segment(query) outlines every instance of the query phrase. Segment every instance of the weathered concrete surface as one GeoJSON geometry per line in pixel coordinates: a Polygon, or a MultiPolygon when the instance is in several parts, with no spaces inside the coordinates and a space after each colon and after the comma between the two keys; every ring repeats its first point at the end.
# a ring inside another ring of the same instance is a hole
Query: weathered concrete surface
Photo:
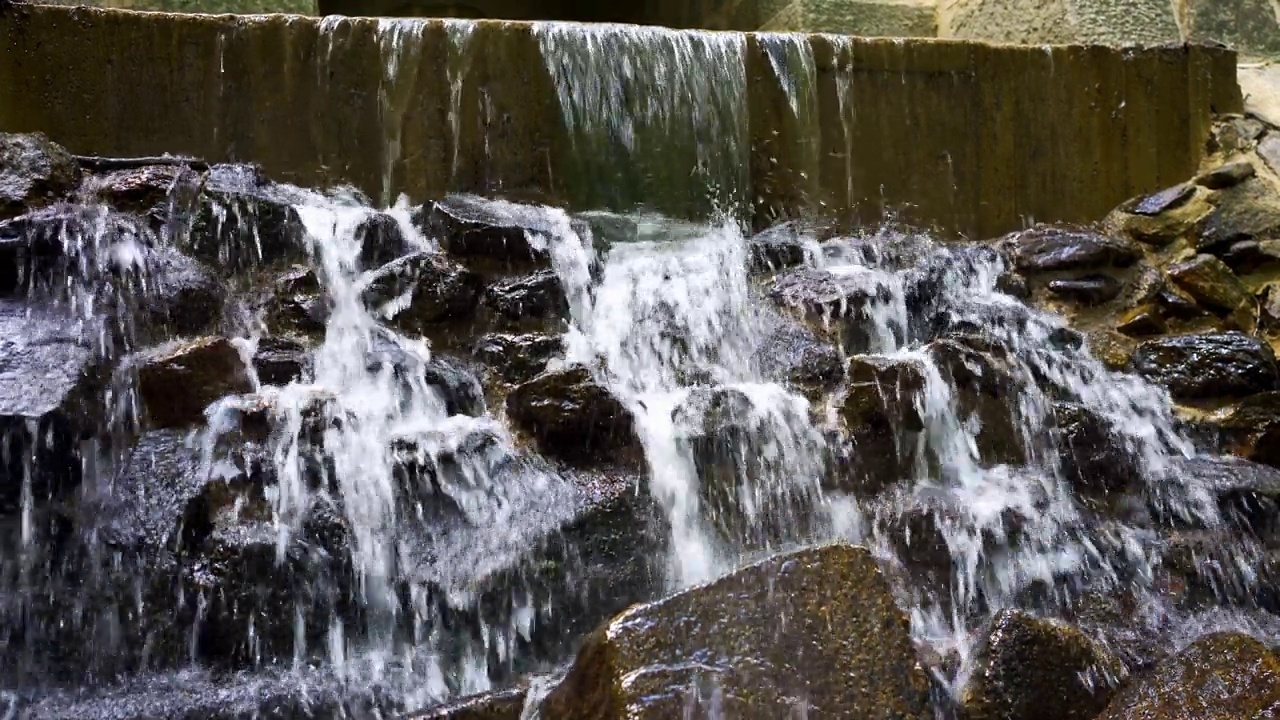
{"type": "Polygon", "coordinates": [[[1238,80],[1242,93],[1245,111],[1274,126],[1280,126],[1280,67],[1264,64],[1240,65],[1238,72],[1238,80]]]}
{"type": "MultiPolygon", "coordinates": [[[[792,0],[791,2],[771,9],[776,9],[760,25],[760,30],[778,30],[852,34],[871,37],[937,37],[937,12],[933,0],[792,0]]],[[[770,10],[762,8],[761,17],[770,10]]]]}
{"type": "MultiPolygon", "coordinates": [[[[213,160],[254,160],[275,178],[307,185],[351,183],[378,199],[405,192],[417,201],[456,191],[565,203],[573,194],[572,151],[551,76],[533,25],[479,21],[461,52],[443,21],[419,21],[404,31],[421,38],[399,54],[397,75],[386,72],[392,43],[376,19],[186,16],[79,8],[20,6],[0,17],[0,131],[43,131],[76,153],[121,156],[181,153],[213,160]]],[[[1241,110],[1233,52],[1182,46],[1128,52],[1102,47],[1025,48],[942,41],[909,42],[816,36],[803,40],[813,58],[815,123],[797,123],[782,83],[768,65],[755,35],[747,38],[748,93],[738,121],[749,129],[755,219],[817,212],[878,221],[884,208],[910,204],[907,217],[973,235],[992,236],[1036,220],[1092,220],[1126,198],[1168,186],[1194,173],[1202,154],[1211,113],[1241,110]]]]}
{"type": "Polygon", "coordinates": [[[1280,8],[1274,0],[1174,0],[1186,40],[1202,42],[1211,41],[1220,42],[1237,49],[1241,54],[1272,56],[1280,53],[1280,8]]]}

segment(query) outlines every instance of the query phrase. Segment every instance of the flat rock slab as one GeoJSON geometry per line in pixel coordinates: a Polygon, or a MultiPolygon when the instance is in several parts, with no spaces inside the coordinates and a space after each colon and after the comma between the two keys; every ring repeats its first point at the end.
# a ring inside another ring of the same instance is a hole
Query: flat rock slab
{"type": "Polygon", "coordinates": [[[545,720],[642,720],[678,717],[701,717],[715,707],[726,717],[772,719],[788,717],[931,718],[928,680],[916,657],[905,616],[895,605],[888,585],[867,549],[838,544],[777,555],[711,583],[623,613],[587,637],[565,681],[541,704],[545,720]]]}

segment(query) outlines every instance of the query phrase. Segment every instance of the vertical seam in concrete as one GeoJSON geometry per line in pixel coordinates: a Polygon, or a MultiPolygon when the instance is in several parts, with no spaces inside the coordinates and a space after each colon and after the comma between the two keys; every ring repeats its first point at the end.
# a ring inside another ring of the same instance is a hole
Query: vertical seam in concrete
{"type": "Polygon", "coordinates": [[[1189,21],[1186,0],[1170,0],[1171,8],[1175,22],[1178,28],[1180,37],[1183,42],[1189,41],[1189,21]]]}

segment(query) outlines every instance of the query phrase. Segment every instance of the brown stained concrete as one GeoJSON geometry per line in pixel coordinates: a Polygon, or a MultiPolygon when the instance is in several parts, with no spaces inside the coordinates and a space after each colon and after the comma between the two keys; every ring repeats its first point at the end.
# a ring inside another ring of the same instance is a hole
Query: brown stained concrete
{"type": "MultiPolygon", "coordinates": [[[[443,22],[425,21],[416,51],[403,55],[397,81],[387,82],[375,20],[292,17],[187,16],[67,7],[17,6],[0,17],[0,131],[43,131],[75,153],[120,156],[187,154],[213,161],[255,161],[274,177],[306,185],[352,183],[375,198],[403,192],[416,202],[456,190],[565,203],[572,185],[570,149],[554,90],[530,24],[486,21],[476,26],[469,45],[455,122],[450,112],[449,35],[443,22]]],[[[817,74],[816,123],[796,120],[754,37],[748,40],[746,122],[752,139],[751,172],[757,226],[778,217],[817,213],[878,222],[883,209],[908,204],[907,218],[974,236],[992,236],[1033,221],[1092,221],[1126,198],[1181,181],[1199,166],[1211,114],[1242,110],[1232,51],[1184,46],[1140,50],[1077,46],[1033,48],[931,40],[896,41],[812,36],[817,74]]]]}

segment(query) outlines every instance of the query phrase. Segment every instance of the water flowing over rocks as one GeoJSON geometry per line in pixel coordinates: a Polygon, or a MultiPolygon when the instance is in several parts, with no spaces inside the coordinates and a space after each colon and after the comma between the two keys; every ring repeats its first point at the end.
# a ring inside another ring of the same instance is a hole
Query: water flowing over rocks
{"type": "Polygon", "coordinates": [[[1280,414],[1275,270],[1263,221],[1227,230],[1232,202],[1280,208],[1280,178],[1223,135],[1215,165],[1169,190],[1129,201],[1094,226],[1041,225],[987,242],[944,241],[894,225],[859,229],[796,220],[749,237],[735,222],[685,223],[649,215],[583,214],[468,195],[379,210],[350,189],[319,193],[273,182],[255,168],[171,160],[129,168],[88,167],[21,199],[0,223],[3,462],[0,467],[0,691],[31,717],[299,717],[580,718],[818,714],[866,717],[1079,718],[1251,716],[1274,708],[1271,646],[1280,632],[1280,414]]]}
{"type": "Polygon", "coordinates": [[[28,209],[44,205],[71,192],[80,181],[80,168],[68,152],[41,134],[19,135],[4,133],[0,135],[0,221],[15,216],[28,209]]]}

